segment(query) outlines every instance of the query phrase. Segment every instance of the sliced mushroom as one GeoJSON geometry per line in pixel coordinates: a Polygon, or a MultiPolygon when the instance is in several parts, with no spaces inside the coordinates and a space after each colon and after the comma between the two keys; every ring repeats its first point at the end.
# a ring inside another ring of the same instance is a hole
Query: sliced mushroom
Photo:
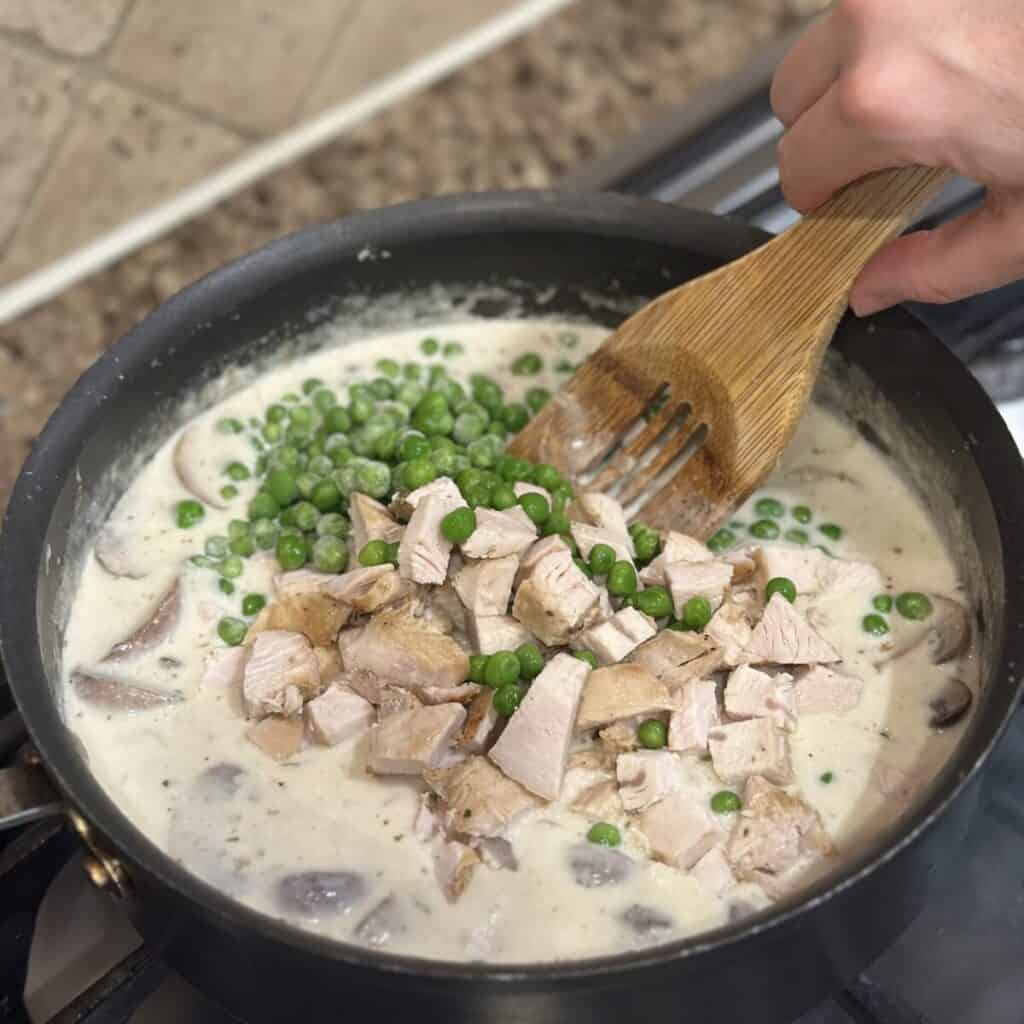
{"type": "Polygon", "coordinates": [[[362,875],[346,871],[310,871],[284,877],[277,883],[276,892],[277,902],[286,910],[299,912],[312,917],[319,917],[327,914],[348,913],[365,898],[368,892],[367,882],[362,875]]]}
{"type": "Polygon", "coordinates": [[[354,932],[356,938],[365,944],[374,947],[380,947],[386,945],[394,935],[404,933],[406,929],[404,917],[398,904],[393,896],[388,896],[374,907],[357,925],[354,932]]]}
{"type": "Polygon", "coordinates": [[[88,703],[113,710],[139,711],[152,709],[180,702],[184,698],[180,692],[152,690],[121,682],[111,678],[104,678],[82,672],[74,672],[71,677],[71,685],[80,698],[88,703]]]}
{"type": "Polygon", "coordinates": [[[847,484],[856,485],[858,481],[844,472],[840,471],[828,470],[822,467],[811,465],[792,467],[783,474],[788,481],[796,483],[810,484],[831,481],[847,484]]]}
{"type": "Polygon", "coordinates": [[[209,456],[212,448],[201,424],[196,424],[183,432],[175,446],[173,456],[174,469],[183,486],[192,494],[205,503],[217,509],[227,508],[227,502],[219,495],[220,486],[216,474],[203,471],[204,462],[209,456]]]}
{"type": "Polygon", "coordinates": [[[973,695],[969,687],[960,679],[951,676],[947,681],[942,690],[929,704],[932,714],[929,724],[934,728],[942,728],[952,725],[961,720],[971,706],[973,699],[973,695]]]}
{"type": "Polygon", "coordinates": [[[178,581],[176,579],[160,600],[152,616],[132,634],[124,640],[114,645],[103,660],[104,663],[121,662],[155,646],[169,636],[177,624],[180,612],[180,593],[178,581]]]}
{"type": "Polygon", "coordinates": [[[196,784],[197,788],[205,799],[227,799],[233,797],[239,789],[239,780],[245,775],[245,771],[240,766],[226,762],[221,762],[206,769],[198,778],[196,784]]]}
{"type": "Polygon", "coordinates": [[[633,904],[620,915],[620,919],[640,938],[651,938],[658,937],[671,930],[675,927],[675,922],[670,917],[655,909],[638,904],[633,904]]]}
{"type": "Polygon", "coordinates": [[[927,642],[929,654],[933,663],[940,664],[948,661],[963,654],[967,647],[970,639],[970,627],[967,609],[955,600],[932,594],[933,614],[927,635],[927,642]]]}
{"type": "Polygon", "coordinates": [[[584,888],[594,888],[620,884],[627,880],[633,872],[635,865],[632,859],[614,850],[590,844],[581,844],[573,847],[570,853],[569,865],[576,883],[584,888]]]}
{"type": "Polygon", "coordinates": [[[148,575],[151,566],[141,559],[138,551],[132,547],[130,536],[112,522],[108,522],[98,533],[93,548],[93,552],[99,565],[111,575],[120,578],[140,579],[148,575]]]}

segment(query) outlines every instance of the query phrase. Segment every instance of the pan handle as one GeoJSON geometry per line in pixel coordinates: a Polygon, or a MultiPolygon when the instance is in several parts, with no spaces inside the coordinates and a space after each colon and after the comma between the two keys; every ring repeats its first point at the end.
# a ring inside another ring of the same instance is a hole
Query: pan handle
{"type": "Polygon", "coordinates": [[[0,831],[21,826],[63,813],[65,808],[63,802],[33,757],[30,748],[22,748],[22,753],[11,766],[0,770],[0,831]]]}

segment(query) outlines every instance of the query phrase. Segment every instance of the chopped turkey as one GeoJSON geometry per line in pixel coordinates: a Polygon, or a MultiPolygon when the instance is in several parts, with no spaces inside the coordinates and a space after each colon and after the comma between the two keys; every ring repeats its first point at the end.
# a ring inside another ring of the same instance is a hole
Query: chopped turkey
{"type": "Polygon", "coordinates": [[[800,715],[827,713],[839,714],[849,711],[859,703],[863,688],[862,681],[856,677],[826,666],[816,665],[808,668],[798,676],[793,687],[796,713],[800,715]]]}
{"type": "Polygon", "coordinates": [[[302,749],[303,731],[303,722],[301,716],[284,717],[275,715],[263,718],[248,729],[245,735],[247,739],[277,762],[283,762],[296,755],[302,749]]]}
{"type": "Polygon", "coordinates": [[[640,573],[640,580],[648,585],[666,585],[666,565],[676,562],[687,562],[700,563],[714,560],[714,555],[701,541],[676,531],[669,531],[663,536],[661,552],[640,573]]]}
{"type": "Polygon", "coordinates": [[[346,687],[334,685],[306,704],[304,710],[307,730],[318,743],[325,746],[335,746],[365,732],[373,723],[375,719],[374,707],[365,699],[346,687]]]}
{"type": "Polygon", "coordinates": [[[398,571],[390,565],[380,565],[354,569],[332,578],[325,589],[330,596],[359,613],[370,614],[415,594],[416,587],[410,580],[402,579],[398,571]]]}
{"type": "Polygon", "coordinates": [[[338,579],[338,575],[304,568],[275,574],[273,578],[274,593],[278,597],[297,595],[299,596],[323,593],[329,584],[338,579]]]}
{"type": "Polygon", "coordinates": [[[522,554],[537,539],[537,528],[520,506],[499,511],[480,506],[475,510],[476,527],[469,539],[461,544],[462,553],[466,558],[490,559],[522,554]]]}
{"type": "Polygon", "coordinates": [[[424,771],[424,778],[428,785],[447,802],[445,817],[447,830],[474,836],[489,837],[501,836],[510,824],[523,814],[539,805],[538,799],[516,782],[508,778],[487,757],[475,756],[446,768],[424,771]]]}
{"type": "Polygon", "coordinates": [[[737,601],[727,598],[715,613],[705,629],[705,633],[720,649],[723,665],[732,668],[744,663],[746,659],[745,650],[750,641],[753,624],[749,613],[745,607],[737,601]]]}
{"type": "Polygon", "coordinates": [[[532,792],[548,800],[556,800],[559,794],[582,691],[590,668],[585,663],[568,654],[560,653],[550,660],[534,680],[521,704],[490,751],[489,757],[508,776],[532,792]]]}
{"type": "MultiPolygon", "coordinates": [[[[414,692],[397,686],[377,684],[376,699],[371,701],[377,708],[377,720],[382,721],[390,715],[415,710],[425,705],[414,692]]],[[[353,689],[356,689],[356,678],[352,680],[353,689]]]]}
{"type": "Polygon", "coordinates": [[[765,663],[785,665],[827,663],[838,661],[840,657],[833,647],[817,633],[807,621],[781,593],[774,593],[766,606],[760,622],[755,627],[745,653],[752,663],[765,663]]]}
{"type": "Polygon", "coordinates": [[[603,622],[584,631],[580,638],[583,647],[592,651],[603,665],[612,665],[624,660],[637,646],[655,636],[657,632],[656,624],[653,619],[634,608],[623,608],[603,622]]]}
{"type": "Polygon", "coordinates": [[[683,788],[686,780],[679,755],[666,750],[642,750],[618,755],[616,763],[616,771],[622,803],[627,812],[641,811],[683,788]]]}
{"type": "Polygon", "coordinates": [[[618,786],[614,781],[604,780],[593,784],[577,794],[568,804],[573,810],[594,821],[621,821],[625,816],[625,810],[618,786]]]}
{"type": "Polygon", "coordinates": [[[708,741],[711,731],[722,723],[716,683],[712,680],[692,680],[675,692],[680,705],[671,713],[668,735],[668,749],[680,752],[706,754],[708,750],[708,741]]]}
{"type": "Polygon", "coordinates": [[[476,698],[481,691],[481,686],[471,682],[467,682],[454,686],[428,686],[422,687],[415,692],[424,705],[435,705],[453,702],[468,704],[476,698]]]}
{"type": "Polygon", "coordinates": [[[511,615],[479,616],[470,615],[468,626],[468,637],[474,652],[487,655],[502,651],[513,651],[522,644],[535,641],[533,634],[511,615]]]}
{"type": "Polygon", "coordinates": [[[311,644],[319,646],[333,644],[341,628],[346,625],[351,615],[351,609],[324,592],[288,593],[267,604],[250,626],[246,636],[246,643],[251,642],[256,636],[268,631],[284,631],[304,634],[311,644]]]}
{"type": "Polygon", "coordinates": [[[467,505],[458,487],[453,480],[447,477],[439,477],[429,483],[418,488],[406,495],[402,501],[412,513],[426,497],[439,498],[446,508],[446,512],[467,505]]]}
{"type": "Polygon", "coordinates": [[[676,689],[695,679],[705,678],[722,666],[722,656],[715,644],[704,634],[664,629],[654,638],[640,645],[629,657],[628,661],[642,666],[671,688],[676,689]]]}
{"type": "Polygon", "coordinates": [[[635,552],[622,505],[614,497],[597,491],[581,493],[575,500],[572,510],[573,517],[583,520],[620,538],[625,545],[630,561],[635,557],[635,552]]]}
{"type": "Polygon", "coordinates": [[[646,839],[652,854],[657,859],[680,870],[688,870],[722,838],[720,829],[711,817],[706,800],[686,792],[676,792],[652,805],[640,814],[636,823],[646,839]]]}
{"type": "Polygon", "coordinates": [[[352,528],[352,541],[356,552],[360,552],[371,540],[380,540],[390,543],[400,540],[404,529],[393,517],[386,506],[368,495],[358,492],[351,494],[349,505],[349,512],[352,528]]]}
{"type": "Polygon", "coordinates": [[[453,545],[441,532],[441,521],[452,509],[441,495],[426,495],[419,501],[403,534],[399,549],[399,572],[402,577],[423,584],[443,584],[447,577],[449,561],[453,545]]]}
{"type": "Polygon", "coordinates": [[[675,706],[667,687],[648,671],[640,666],[627,663],[594,670],[587,676],[575,727],[580,731],[592,730],[619,720],[640,715],[647,716],[663,710],[672,710],[675,706]]]}
{"type": "Polygon", "coordinates": [[[806,856],[816,857],[833,852],[832,845],[816,811],[799,798],[791,795],[766,779],[755,775],[749,779],[745,788],[743,807],[724,851],[737,876],[743,880],[762,881],[762,875],[780,875],[796,865],[806,856]]]}
{"type": "Polygon", "coordinates": [[[614,756],[637,749],[639,745],[638,731],[639,725],[649,716],[643,715],[639,715],[629,718],[614,722],[598,731],[598,740],[605,751],[614,756]]]}
{"type": "Polygon", "coordinates": [[[734,719],[769,718],[780,728],[791,731],[796,727],[796,713],[793,677],[785,673],[773,675],[745,665],[734,670],[730,675],[725,689],[724,700],[725,712],[734,719]]]}
{"type": "Polygon", "coordinates": [[[761,775],[773,782],[784,784],[792,779],[787,736],[768,719],[757,718],[719,726],[709,734],[709,748],[715,773],[726,783],[742,782],[753,775],[761,775]]]}
{"type": "Polygon", "coordinates": [[[628,534],[624,537],[609,530],[583,523],[571,522],[570,531],[579,549],[581,556],[584,560],[588,559],[593,548],[598,544],[608,545],[615,553],[616,561],[625,561],[633,565],[633,558],[630,547],[628,534]]]}
{"type": "Polygon", "coordinates": [[[560,535],[551,535],[535,542],[522,554],[515,582],[516,588],[531,573],[538,563],[551,554],[569,550],[568,546],[560,535]]]}
{"type": "Polygon", "coordinates": [[[433,853],[435,876],[448,902],[453,903],[462,895],[480,861],[478,854],[470,847],[460,842],[439,837],[434,840],[433,853]]]}
{"type": "Polygon", "coordinates": [[[413,689],[426,686],[455,686],[465,681],[468,675],[468,656],[453,639],[435,630],[421,620],[399,610],[386,610],[374,617],[356,636],[340,648],[345,669],[351,672],[365,672],[399,686],[413,689]]]}
{"type": "Polygon", "coordinates": [[[468,561],[453,578],[452,585],[466,609],[475,616],[504,616],[508,610],[513,584],[519,565],[519,558],[515,554],[498,558],[468,561]]]}
{"type": "Polygon", "coordinates": [[[242,695],[246,717],[260,719],[272,714],[294,715],[301,709],[303,702],[319,694],[321,683],[317,660],[309,641],[300,633],[277,630],[269,630],[259,634],[252,644],[243,674],[242,695]]]}
{"type": "Polygon", "coordinates": [[[329,683],[334,683],[343,672],[343,668],[339,652],[335,643],[328,646],[315,646],[314,651],[322,686],[326,687],[329,683]]]}
{"type": "Polygon", "coordinates": [[[598,589],[574,563],[569,549],[564,544],[559,548],[553,548],[541,558],[533,563],[528,575],[520,583],[513,602],[512,615],[546,645],[555,646],[567,643],[573,631],[581,625],[586,615],[598,601],[598,589]]]}
{"type": "Polygon", "coordinates": [[[678,561],[665,563],[665,577],[671,594],[676,616],[682,619],[684,606],[691,598],[702,597],[706,599],[714,612],[722,604],[724,593],[732,578],[732,567],[724,561],[713,560],[700,562],[678,561]]]}
{"type": "Polygon", "coordinates": [[[465,632],[467,625],[466,609],[454,589],[450,579],[443,586],[431,589],[426,599],[424,611],[421,617],[441,631],[447,633],[457,630],[465,632]]]}
{"type": "Polygon", "coordinates": [[[469,707],[467,717],[461,735],[456,744],[459,749],[469,753],[482,753],[486,751],[501,721],[501,717],[493,707],[493,699],[496,691],[492,688],[485,688],[473,700],[469,707]]]}
{"type": "Polygon", "coordinates": [[[752,553],[756,568],[756,581],[761,590],[771,578],[786,577],[794,582],[798,595],[826,599],[855,590],[867,590],[873,593],[884,590],[884,582],[877,568],[867,563],[835,558],[816,548],[773,546],[755,548],[752,553]]]}
{"type": "Polygon", "coordinates": [[[466,711],[461,705],[452,703],[418,708],[389,715],[371,729],[368,766],[375,774],[419,774],[425,770],[436,767],[465,721],[466,711]]]}
{"type": "Polygon", "coordinates": [[[561,798],[571,803],[577,796],[597,783],[615,780],[615,758],[595,748],[585,748],[574,752],[569,756],[563,781],[561,798]]]}
{"type": "Polygon", "coordinates": [[[736,885],[736,880],[722,847],[715,846],[703,855],[693,866],[690,870],[690,874],[706,889],[719,898],[736,885]]]}

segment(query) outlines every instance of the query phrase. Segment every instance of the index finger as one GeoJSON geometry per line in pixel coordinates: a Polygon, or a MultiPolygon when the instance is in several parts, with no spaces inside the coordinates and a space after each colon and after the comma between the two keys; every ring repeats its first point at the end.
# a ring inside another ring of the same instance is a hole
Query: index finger
{"type": "Polygon", "coordinates": [[[779,64],[772,81],[770,93],[771,107],[777,118],[787,127],[791,126],[800,116],[822,97],[838,76],[843,60],[842,36],[834,12],[828,12],[814,21],[800,37],[779,64]]]}

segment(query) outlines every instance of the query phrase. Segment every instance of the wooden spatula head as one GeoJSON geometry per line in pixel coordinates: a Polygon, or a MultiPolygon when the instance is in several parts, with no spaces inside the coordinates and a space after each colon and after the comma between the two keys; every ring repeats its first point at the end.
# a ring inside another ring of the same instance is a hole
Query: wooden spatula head
{"type": "Polygon", "coordinates": [[[770,473],[793,434],[814,385],[824,352],[844,311],[852,283],[873,252],[902,229],[917,208],[944,182],[947,172],[916,168],[879,174],[854,185],[780,237],[735,262],[662,295],[633,315],[584,363],[568,383],[513,441],[512,454],[554,464],[580,488],[605,490],[621,499],[630,513],[653,525],[707,537],[770,473]]]}

